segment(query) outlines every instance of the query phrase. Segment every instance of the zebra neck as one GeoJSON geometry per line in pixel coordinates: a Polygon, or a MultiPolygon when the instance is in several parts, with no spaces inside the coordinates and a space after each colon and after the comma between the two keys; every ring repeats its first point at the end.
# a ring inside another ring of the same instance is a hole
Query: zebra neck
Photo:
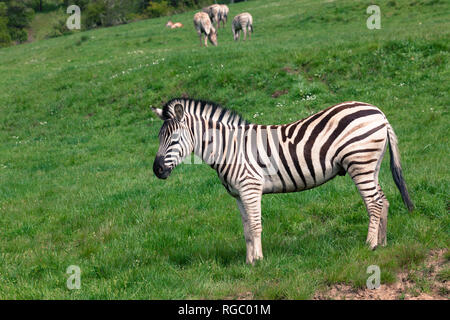
{"type": "Polygon", "coordinates": [[[202,119],[202,118],[191,123],[191,131],[194,143],[194,154],[200,158],[206,163],[217,170],[221,165],[229,163],[234,163],[236,159],[238,147],[241,142],[243,136],[249,125],[239,124],[241,125],[227,124],[217,121],[202,119]]]}

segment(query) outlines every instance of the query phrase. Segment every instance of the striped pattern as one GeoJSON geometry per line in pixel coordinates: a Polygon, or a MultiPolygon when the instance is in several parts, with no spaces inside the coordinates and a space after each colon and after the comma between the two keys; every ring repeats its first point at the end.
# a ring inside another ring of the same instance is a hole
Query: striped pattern
{"type": "Polygon", "coordinates": [[[219,26],[219,20],[221,19],[221,15],[222,11],[221,5],[217,4],[214,4],[202,9],[202,12],[207,13],[212,23],[216,23],[216,27],[218,30],[219,26]]]}
{"type": "Polygon", "coordinates": [[[204,44],[206,47],[207,45],[207,40],[208,40],[215,46],[217,46],[217,33],[211,22],[210,18],[209,18],[208,14],[207,14],[203,12],[199,12],[194,15],[194,27],[196,30],[199,36],[200,42],[200,46],[202,46],[203,44],[202,39],[202,35],[204,35],[204,44]]]}
{"type": "Polygon", "coordinates": [[[221,181],[230,194],[236,198],[241,213],[247,247],[247,262],[251,263],[255,260],[263,258],[261,244],[261,194],[300,191],[316,187],[339,175],[349,174],[356,185],[364,201],[369,214],[369,226],[367,242],[372,249],[386,243],[387,212],[389,204],[378,182],[378,176],[382,159],[388,143],[390,144],[391,168],[394,179],[408,208],[412,211],[413,205],[408,194],[402,174],[396,136],[385,116],[377,107],[366,103],[352,101],[335,105],[307,118],[286,125],[260,125],[248,123],[235,113],[212,103],[187,99],[175,99],[168,102],[163,109],[154,109],[161,119],[165,120],[160,132],[160,146],[154,163],[154,173],[161,178],[166,178],[175,166],[193,152],[216,170],[221,181]]]}
{"type": "Polygon", "coordinates": [[[235,16],[232,22],[232,30],[234,38],[236,41],[241,38],[240,37],[241,30],[243,30],[244,34],[244,40],[245,42],[247,35],[247,31],[250,39],[250,36],[253,31],[253,19],[251,15],[247,12],[235,16]]]}
{"type": "Polygon", "coordinates": [[[219,25],[220,27],[220,22],[221,20],[222,24],[224,28],[227,21],[229,12],[229,10],[228,6],[224,5],[220,5],[219,20],[218,26],[219,25]]]}

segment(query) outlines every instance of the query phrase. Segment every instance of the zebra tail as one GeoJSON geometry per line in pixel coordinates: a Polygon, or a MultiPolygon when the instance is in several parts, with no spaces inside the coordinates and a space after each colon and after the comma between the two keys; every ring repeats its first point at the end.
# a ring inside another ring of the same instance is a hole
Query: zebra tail
{"type": "Polygon", "coordinates": [[[401,166],[400,161],[400,155],[398,147],[398,141],[392,127],[388,124],[388,133],[390,156],[390,166],[392,175],[395,183],[401,194],[403,201],[410,212],[414,210],[414,205],[409,195],[406,184],[404,180],[401,166]]]}

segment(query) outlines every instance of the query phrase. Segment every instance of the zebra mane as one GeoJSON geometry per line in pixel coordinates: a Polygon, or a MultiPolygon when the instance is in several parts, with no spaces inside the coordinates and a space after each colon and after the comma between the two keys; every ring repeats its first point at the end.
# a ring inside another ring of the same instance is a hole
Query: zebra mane
{"type": "Polygon", "coordinates": [[[236,112],[232,110],[226,108],[220,105],[210,101],[200,100],[185,98],[174,98],[167,102],[163,107],[163,115],[165,119],[170,119],[175,117],[174,107],[176,104],[180,104],[184,107],[185,113],[193,115],[197,115],[202,117],[208,120],[218,121],[224,124],[242,125],[251,124],[243,118],[236,112]]]}

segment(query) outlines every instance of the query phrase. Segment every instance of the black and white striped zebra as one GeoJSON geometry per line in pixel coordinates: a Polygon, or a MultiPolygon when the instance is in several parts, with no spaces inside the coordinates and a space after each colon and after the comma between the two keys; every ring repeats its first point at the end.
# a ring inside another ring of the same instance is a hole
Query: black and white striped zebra
{"type": "Polygon", "coordinates": [[[369,214],[369,224],[367,242],[371,249],[386,244],[386,229],[389,204],[378,182],[378,176],[382,159],[388,143],[390,145],[391,169],[394,180],[409,211],[413,208],[402,174],[397,139],[391,126],[382,111],[370,104],[355,101],[340,103],[301,120],[289,124],[279,125],[260,125],[248,123],[234,112],[210,102],[179,98],[171,100],[161,109],[153,108],[154,112],[164,121],[159,134],[160,145],[155,159],[153,169],[156,176],[162,179],[167,178],[175,167],[193,152],[216,170],[222,183],[231,195],[236,198],[242,219],[247,249],[246,261],[250,263],[263,257],[261,242],[261,195],[268,193],[280,193],[300,191],[316,187],[339,175],[349,174],[356,185],[364,201],[369,214]]]}
{"type": "Polygon", "coordinates": [[[253,19],[250,13],[246,12],[244,12],[234,17],[233,21],[232,22],[232,31],[235,42],[236,41],[240,39],[240,37],[241,29],[244,33],[244,40],[245,42],[247,35],[247,31],[248,33],[249,39],[251,38],[251,34],[253,31],[253,19]]]}
{"type": "Polygon", "coordinates": [[[220,21],[222,21],[223,28],[225,25],[228,19],[229,9],[227,5],[222,4],[223,5],[220,5],[219,23],[220,26],[220,21]]]}
{"type": "Polygon", "coordinates": [[[212,24],[216,23],[216,28],[219,29],[220,25],[220,24],[222,9],[221,5],[217,4],[212,4],[214,5],[211,5],[202,9],[202,12],[204,12],[208,14],[212,24]]]}
{"type": "Polygon", "coordinates": [[[207,46],[207,40],[208,40],[215,46],[217,46],[218,42],[217,41],[217,31],[213,26],[207,13],[203,12],[199,12],[194,15],[193,23],[199,37],[200,42],[200,46],[202,46],[203,42],[202,41],[202,35],[204,35],[204,44],[206,48],[207,46]]]}

